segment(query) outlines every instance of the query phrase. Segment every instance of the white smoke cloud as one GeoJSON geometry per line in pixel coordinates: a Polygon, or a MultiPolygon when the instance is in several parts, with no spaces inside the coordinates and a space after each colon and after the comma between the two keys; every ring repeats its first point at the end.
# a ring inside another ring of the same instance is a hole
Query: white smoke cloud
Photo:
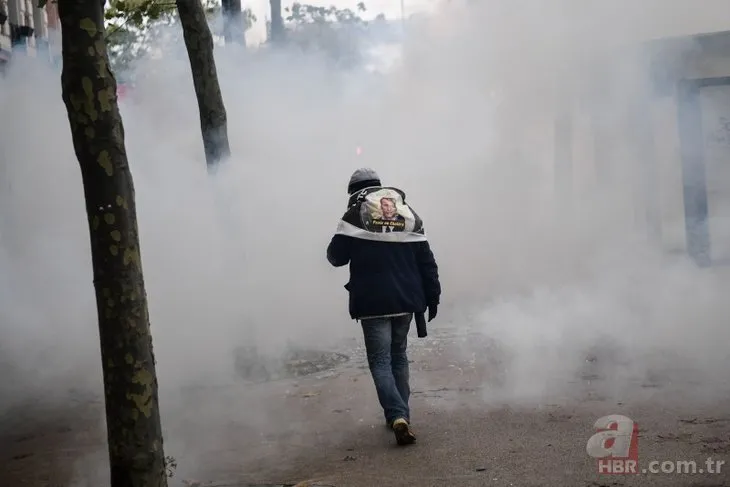
{"type": "MultiPolygon", "coordinates": [[[[668,230],[681,227],[681,186],[662,186],[666,229],[661,244],[648,241],[641,214],[634,214],[635,171],[627,136],[637,127],[625,114],[627,96],[636,96],[642,66],[610,51],[645,39],[721,29],[728,7],[722,2],[665,1],[615,4],[494,0],[480,3],[445,2],[435,17],[421,19],[409,34],[400,65],[378,80],[335,72],[319,57],[287,52],[216,53],[228,118],[233,159],[215,177],[206,174],[189,66],[180,45],[165,47],[167,55],[140,66],[138,84],[122,107],[130,165],[135,180],[142,251],[167,441],[193,458],[198,453],[191,439],[197,430],[184,406],[184,389],[234,382],[233,349],[250,344],[275,357],[291,344],[324,349],[360,332],[347,315],[344,271],[329,268],[323,253],[345,205],[347,179],[356,167],[373,166],[386,183],[401,187],[426,223],[441,271],[444,303],[438,322],[473,328],[496,342],[507,358],[504,381],[485,401],[538,401],[563,389],[593,351],[614,392],[656,370],[684,368],[701,378],[703,394],[727,386],[727,272],[696,269],[685,256],[666,255],[663,249],[677,243],[668,230]],[[596,184],[590,137],[576,118],[575,185],[573,202],[554,192],[553,125],[557,104],[583,88],[582,108],[598,101],[611,129],[618,133],[611,142],[616,179],[605,187],[596,184]],[[590,62],[602,52],[607,56],[600,74],[590,62]],[[601,75],[611,90],[588,90],[601,75]],[[478,315],[472,322],[453,321],[470,312],[478,315]]],[[[3,381],[0,408],[9,408],[31,397],[62,402],[80,390],[99,393],[101,380],[96,317],[82,185],[61,98],[58,72],[21,60],[0,83],[0,216],[0,356],[12,379],[3,381]]],[[[241,409],[234,397],[216,404],[215,417],[267,424],[267,404],[248,397],[253,407],[241,409]]],[[[662,182],[674,177],[663,164],[662,182]]]]}

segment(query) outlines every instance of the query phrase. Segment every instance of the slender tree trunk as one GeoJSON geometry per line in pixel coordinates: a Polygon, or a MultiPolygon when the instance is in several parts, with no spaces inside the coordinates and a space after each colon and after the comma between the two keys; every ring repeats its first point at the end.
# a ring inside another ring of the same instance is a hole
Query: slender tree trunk
{"type": "Polygon", "coordinates": [[[226,44],[238,44],[245,47],[245,29],[242,11],[241,0],[222,0],[222,12],[224,24],[224,39],[226,44]]]}
{"type": "Polygon", "coordinates": [[[62,29],[62,92],[68,115],[75,152],[81,168],[89,226],[93,273],[98,313],[112,487],[167,487],[158,401],[158,389],[138,237],[134,188],[124,144],[124,130],[116,99],[116,82],[110,70],[105,46],[102,4],[97,0],[57,0],[62,29]]]}
{"type": "Polygon", "coordinates": [[[283,42],[285,37],[285,33],[282,15],[282,11],[281,0],[270,0],[271,14],[270,39],[272,43],[279,44],[283,42]]]}
{"type": "Polygon", "coordinates": [[[214,48],[212,35],[208,25],[204,9],[200,0],[177,0],[176,3],[183,31],[184,39],[190,62],[195,91],[198,103],[203,141],[206,159],[209,169],[231,156],[227,130],[227,116],[218,80],[213,50],[214,48]]]}

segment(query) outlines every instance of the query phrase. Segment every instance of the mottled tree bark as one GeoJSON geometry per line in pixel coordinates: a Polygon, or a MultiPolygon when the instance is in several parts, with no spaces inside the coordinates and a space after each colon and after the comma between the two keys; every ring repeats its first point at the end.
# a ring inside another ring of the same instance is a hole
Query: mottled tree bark
{"type": "Polygon", "coordinates": [[[124,142],[124,130],[116,99],[116,82],[110,70],[105,46],[102,4],[97,0],[57,0],[62,29],[62,92],[68,115],[75,152],[81,168],[89,227],[100,336],[112,487],[163,487],[167,485],[158,402],[158,389],[139,246],[133,181],[128,165],[124,142]]]}
{"type": "Polygon", "coordinates": [[[176,4],[183,32],[184,39],[190,62],[195,91],[198,103],[202,134],[206,160],[209,168],[230,157],[230,150],[227,129],[227,116],[218,80],[213,50],[213,38],[208,25],[204,9],[200,0],[177,0],[176,4]]]}
{"type": "Polygon", "coordinates": [[[282,14],[282,7],[281,0],[270,0],[271,14],[270,37],[271,42],[275,44],[281,44],[285,39],[285,33],[282,14]]]}

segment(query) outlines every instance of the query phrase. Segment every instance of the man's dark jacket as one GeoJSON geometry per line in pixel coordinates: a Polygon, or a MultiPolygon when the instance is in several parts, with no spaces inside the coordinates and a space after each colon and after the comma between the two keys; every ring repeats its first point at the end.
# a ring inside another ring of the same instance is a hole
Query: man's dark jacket
{"type": "Polygon", "coordinates": [[[427,307],[439,304],[441,289],[436,261],[427,241],[402,243],[365,240],[338,234],[333,237],[327,249],[327,259],[333,266],[338,267],[350,264],[350,281],[344,286],[350,293],[349,306],[350,316],[354,319],[402,313],[420,313],[425,311],[427,307]]]}

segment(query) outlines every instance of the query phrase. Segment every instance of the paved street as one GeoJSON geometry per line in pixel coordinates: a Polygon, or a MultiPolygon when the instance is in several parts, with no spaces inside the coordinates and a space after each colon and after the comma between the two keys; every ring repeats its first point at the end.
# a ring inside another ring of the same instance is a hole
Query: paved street
{"type": "MultiPolygon", "coordinates": [[[[357,336],[343,344],[341,351],[351,359],[332,370],[303,377],[253,384],[213,385],[181,392],[173,406],[172,397],[165,396],[166,453],[174,457],[177,465],[170,485],[228,486],[290,485],[309,480],[310,485],[363,487],[382,486],[620,486],[642,485],[703,487],[730,485],[730,465],[719,474],[694,474],[598,475],[595,462],[585,452],[595,419],[608,414],[624,414],[638,423],[640,465],[646,468],[651,460],[695,460],[699,470],[707,458],[730,460],[730,395],[726,391],[702,398],[692,390],[698,383],[659,374],[618,389],[603,386],[602,376],[594,372],[603,358],[587,358],[584,369],[543,401],[526,400],[521,404],[499,393],[504,375],[499,351],[482,336],[465,330],[433,327],[429,338],[411,340],[414,424],[419,443],[408,448],[396,448],[392,434],[385,428],[357,336]]],[[[100,402],[89,398],[70,403],[66,410],[25,409],[3,419],[3,436],[0,449],[0,477],[7,486],[105,486],[106,470],[100,402]]]]}

